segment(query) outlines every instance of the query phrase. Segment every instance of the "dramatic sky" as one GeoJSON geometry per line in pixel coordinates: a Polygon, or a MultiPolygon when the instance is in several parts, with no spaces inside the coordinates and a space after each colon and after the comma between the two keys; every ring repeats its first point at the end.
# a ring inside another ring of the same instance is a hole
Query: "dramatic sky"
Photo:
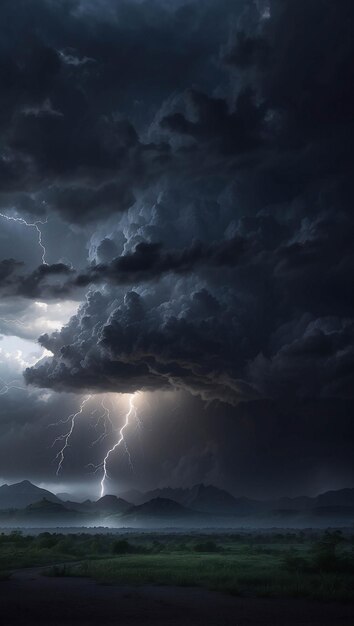
{"type": "Polygon", "coordinates": [[[124,433],[131,460],[122,445],[109,459],[107,491],[191,485],[203,481],[227,488],[235,494],[260,497],[317,492],[354,484],[353,452],[354,332],[353,295],[354,250],[353,175],[354,82],[352,56],[354,0],[4,0],[0,3],[0,478],[10,482],[27,477],[54,490],[98,494],[102,470],[98,466],[117,439],[131,401],[137,409],[124,433]],[[83,403],[58,477],[56,471],[70,422],[65,421],[83,403]]]}

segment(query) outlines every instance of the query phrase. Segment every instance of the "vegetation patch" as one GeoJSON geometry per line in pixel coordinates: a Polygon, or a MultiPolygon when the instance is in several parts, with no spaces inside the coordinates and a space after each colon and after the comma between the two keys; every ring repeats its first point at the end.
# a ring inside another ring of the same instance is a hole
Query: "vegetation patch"
{"type": "Polygon", "coordinates": [[[303,531],[296,533],[185,533],[157,533],[143,532],[120,534],[80,534],[42,533],[37,536],[27,536],[17,532],[0,535],[0,571],[4,571],[4,580],[12,569],[38,565],[49,565],[44,574],[50,576],[79,576],[90,577],[102,583],[177,585],[182,586],[199,586],[238,595],[251,595],[265,597],[298,597],[322,600],[354,600],[354,559],[353,555],[354,537],[337,531],[303,531]]]}

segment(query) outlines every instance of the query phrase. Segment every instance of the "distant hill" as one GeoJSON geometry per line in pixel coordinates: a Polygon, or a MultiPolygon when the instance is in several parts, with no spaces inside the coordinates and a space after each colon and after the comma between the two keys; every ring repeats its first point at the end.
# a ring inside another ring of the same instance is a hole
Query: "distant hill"
{"type": "Polygon", "coordinates": [[[66,518],[71,517],[76,517],[80,514],[76,511],[74,511],[67,508],[62,504],[57,502],[50,501],[44,498],[40,501],[28,505],[25,509],[20,512],[21,517],[36,517],[43,519],[52,518],[57,519],[62,517],[66,518]]]}
{"type": "Polygon", "coordinates": [[[27,480],[25,480],[18,483],[10,485],[5,484],[0,487],[0,510],[4,510],[13,508],[16,509],[22,509],[45,498],[47,501],[60,503],[61,502],[59,498],[49,491],[38,487],[27,480]]]}
{"type": "Polygon", "coordinates": [[[151,500],[141,505],[132,507],[126,512],[126,516],[131,514],[145,516],[143,515],[166,516],[188,516],[193,515],[192,511],[172,500],[159,497],[151,500]]]}
{"type": "Polygon", "coordinates": [[[46,520],[53,524],[81,525],[104,524],[119,526],[164,526],[183,525],[192,527],[245,525],[258,526],[280,525],[291,527],[338,525],[351,525],[354,521],[354,489],[346,489],[325,492],[315,497],[302,496],[293,498],[284,497],[273,500],[260,501],[247,498],[236,498],[226,491],[211,485],[198,484],[190,488],[172,488],[168,487],[143,493],[136,491],[126,492],[126,499],[115,495],[106,495],[96,501],[88,500],[77,502],[70,500],[63,501],[51,492],[33,485],[30,481],[25,480],[13,485],[4,485],[0,487],[0,523],[3,525],[20,522],[23,526],[27,522],[35,524],[46,520]],[[130,503],[134,498],[135,504],[130,503]]]}
{"type": "Polygon", "coordinates": [[[26,507],[21,509],[9,509],[0,511],[0,523],[4,526],[28,527],[39,526],[47,526],[51,527],[55,526],[83,525],[86,521],[85,517],[77,511],[70,510],[62,504],[45,499],[32,503],[26,507]]]}
{"type": "MultiPolygon", "coordinates": [[[[275,500],[267,500],[263,501],[241,497],[236,498],[226,491],[211,485],[198,484],[190,488],[172,488],[168,487],[149,491],[144,494],[137,492],[133,494],[142,503],[157,498],[167,498],[193,510],[214,515],[234,516],[238,517],[260,515],[283,512],[287,511],[289,515],[298,511],[309,512],[318,508],[335,506],[348,507],[354,506],[354,489],[345,489],[326,492],[316,497],[301,496],[292,498],[288,497],[282,497],[275,500]]],[[[126,492],[127,499],[130,494],[126,492]]]]}
{"type": "Polygon", "coordinates": [[[96,501],[93,505],[94,510],[108,514],[123,513],[131,508],[131,504],[123,499],[113,495],[106,495],[96,501]]]}
{"type": "Polygon", "coordinates": [[[86,500],[82,503],[69,500],[63,503],[67,508],[81,512],[100,515],[106,515],[122,513],[128,510],[132,505],[128,502],[114,495],[106,495],[96,501],[86,500]]]}
{"type": "Polygon", "coordinates": [[[120,523],[128,526],[137,524],[146,525],[154,524],[163,525],[166,523],[171,526],[178,525],[182,522],[186,522],[196,520],[198,514],[174,501],[164,498],[157,497],[140,505],[130,507],[123,515],[117,516],[113,516],[109,518],[111,522],[116,519],[120,523]]]}
{"type": "Polygon", "coordinates": [[[66,500],[63,504],[66,508],[80,512],[85,513],[91,513],[93,509],[93,507],[95,503],[88,499],[83,502],[79,502],[70,500],[66,500]]]}
{"type": "Polygon", "coordinates": [[[147,497],[147,494],[142,492],[135,489],[131,489],[131,490],[126,491],[119,494],[119,497],[127,501],[128,502],[133,505],[138,505],[143,503],[155,496],[151,496],[151,498],[147,497]]]}
{"type": "Polygon", "coordinates": [[[47,512],[48,515],[55,516],[55,512],[59,515],[66,515],[67,512],[85,514],[87,518],[102,517],[113,514],[120,514],[128,510],[132,505],[128,502],[114,495],[107,495],[95,501],[87,500],[83,502],[79,502],[68,500],[63,500],[49,491],[38,487],[29,481],[25,480],[12,485],[5,484],[0,487],[0,511],[7,511],[12,510],[25,511],[27,515],[35,516],[47,512]]]}
{"type": "Polygon", "coordinates": [[[339,519],[350,518],[354,521],[354,506],[336,505],[330,505],[326,506],[322,506],[314,508],[311,512],[314,516],[330,518],[335,519],[339,519]]]}
{"type": "Polygon", "coordinates": [[[281,497],[274,501],[267,501],[264,503],[266,509],[272,508],[276,509],[301,510],[307,510],[314,506],[314,498],[309,497],[305,496],[301,496],[292,498],[288,497],[281,497]]]}
{"type": "Polygon", "coordinates": [[[198,484],[190,488],[166,488],[150,491],[144,494],[140,494],[145,502],[153,498],[167,498],[195,511],[216,515],[243,515],[253,513],[259,509],[259,502],[246,498],[236,498],[226,491],[211,485],[198,484]]]}
{"type": "Polygon", "coordinates": [[[337,506],[345,506],[343,507],[354,506],[354,488],[346,488],[339,490],[333,491],[329,491],[321,494],[315,498],[316,502],[316,506],[320,507],[337,506]]]}
{"type": "Polygon", "coordinates": [[[75,496],[73,496],[73,494],[66,492],[58,492],[60,493],[56,493],[56,495],[60,500],[65,501],[69,501],[74,497],[74,501],[78,503],[84,502],[85,498],[82,498],[75,496]]]}
{"type": "Polygon", "coordinates": [[[183,503],[194,510],[207,513],[229,515],[242,515],[254,512],[257,503],[247,498],[235,498],[226,491],[210,485],[199,484],[192,488],[183,503]]]}
{"type": "MultiPolygon", "coordinates": [[[[136,504],[142,504],[150,500],[158,498],[162,498],[172,500],[181,504],[185,502],[191,490],[192,489],[186,488],[176,488],[167,487],[153,490],[140,494],[140,502],[133,502],[136,504]]],[[[132,495],[137,494],[140,492],[132,492],[132,495]]],[[[135,497],[138,499],[139,495],[135,497]]]]}
{"type": "Polygon", "coordinates": [[[342,506],[347,507],[354,506],[354,488],[346,488],[339,490],[325,492],[315,497],[301,496],[292,498],[288,497],[283,497],[276,500],[264,501],[263,505],[266,510],[273,509],[283,509],[307,511],[320,507],[342,506]]]}

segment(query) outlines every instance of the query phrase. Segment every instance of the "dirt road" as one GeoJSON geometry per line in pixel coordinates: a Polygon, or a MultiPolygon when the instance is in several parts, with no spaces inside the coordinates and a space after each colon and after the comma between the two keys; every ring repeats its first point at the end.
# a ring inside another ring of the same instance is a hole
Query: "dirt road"
{"type": "Polygon", "coordinates": [[[43,567],[15,572],[10,580],[0,583],[0,626],[20,625],[25,626],[140,626],[254,626],[258,625],[287,626],[301,625],[305,626],[351,626],[354,622],[354,605],[326,604],[296,600],[237,598],[197,588],[184,588],[149,586],[100,585],[90,580],[74,578],[52,578],[43,576],[43,567]]]}

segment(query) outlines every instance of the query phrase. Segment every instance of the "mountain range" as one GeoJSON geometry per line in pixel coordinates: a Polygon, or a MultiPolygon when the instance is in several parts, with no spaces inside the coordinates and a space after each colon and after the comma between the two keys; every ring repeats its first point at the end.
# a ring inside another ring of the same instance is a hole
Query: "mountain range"
{"type": "Polygon", "coordinates": [[[249,515],[276,510],[284,510],[303,511],[315,509],[319,507],[341,506],[348,507],[354,507],[354,488],[347,488],[335,491],[328,491],[314,497],[300,496],[292,498],[288,497],[262,501],[245,497],[234,497],[229,492],[211,485],[198,484],[190,488],[163,488],[143,493],[135,490],[125,492],[121,494],[122,498],[136,505],[140,505],[154,498],[165,498],[173,500],[184,506],[197,511],[213,514],[249,515]]]}
{"type": "Polygon", "coordinates": [[[22,481],[11,485],[5,484],[0,487],[0,509],[22,509],[29,505],[41,500],[45,499],[51,502],[55,502],[60,503],[61,501],[58,497],[49,491],[36,486],[26,479],[22,481]]]}
{"type": "Polygon", "coordinates": [[[198,484],[190,488],[163,488],[143,493],[136,491],[126,492],[119,497],[112,495],[106,495],[96,501],[88,500],[77,502],[61,498],[47,490],[38,487],[27,480],[11,485],[1,485],[0,490],[0,524],[4,526],[13,524],[28,525],[42,524],[59,525],[106,525],[114,527],[133,526],[209,526],[256,525],[261,526],[273,524],[293,526],[316,525],[351,525],[354,521],[354,490],[350,488],[326,492],[314,497],[305,496],[293,498],[285,497],[274,500],[261,501],[244,497],[236,498],[226,491],[211,485],[198,484]]]}

